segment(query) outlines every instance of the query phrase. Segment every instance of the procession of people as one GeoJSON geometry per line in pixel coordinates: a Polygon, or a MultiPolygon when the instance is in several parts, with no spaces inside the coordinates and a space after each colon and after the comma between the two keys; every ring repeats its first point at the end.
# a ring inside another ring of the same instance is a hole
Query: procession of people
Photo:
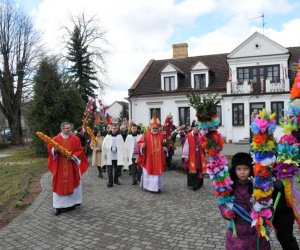
{"type": "MultiPolygon", "coordinates": [[[[91,158],[91,166],[97,168],[99,178],[107,180],[107,187],[122,186],[120,179],[121,175],[127,170],[132,179],[132,185],[139,185],[142,190],[154,193],[161,193],[163,189],[165,172],[172,170],[172,158],[176,145],[182,146],[181,157],[182,170],[186,173],[188,189],[195,191],[202,187],[207,169],[206,162],[208,158],[201,139],[204,135],[195,121],[190,124],[174,127],[173,118],[169,113],[163,126],[157,116],[152,117],[146,130],[142,132],[138,125],[131,121],[120,124],[114,121],[106,127],[106,131],[94,129],[94,135],[87,136],[89,143],[83,140],[84,128],[74,136],[71,123],[65,122],[61,123],[61,133],[52,139],[71,153],[68,157],[52,146],[48,145],[49,159],[49,169],[52,174],[53,206],[56,210],[55,215],[70,211],[81,205],[82,201],[82,184],[81,177],[88,168],[89,164],[87,160],[88,154],[84,148],[89,147],[92,153],[91,158]],[[107,177],[103,174],[106,168],[107,177]]],[[[250,154],[237,152],[233,160],[230,175],[234,182],[233,191],[237,198],[236,202],[240,202],[250,214],[251,210],[252,183],[248,181],[253,177],[253,161],[250,154]],[[239,191],[244,189],[248,192],[239,191]]],[[[221,215],[227,220],[235,220],[237,230],[244,234],[243,238],[233,236],[233,232],[229,229],[227,233],[226,249],[238,249],[242,246],[253,245],[258,237],[255,230],[249,222],[245,221],[224,205],[219,205],[221,215]]],[[[281,198],[274,221],[278,239],[285,249],[299,249],[292,230],[295,218],[292,211],[281,198]]],[[[269,241],[261,240],[261,249],[270,249],[269,241]]],[[[284,190],[275,186],[275,190],[281,189],[284,197],[284,190]]],[[[248,249],[256,249],[251,247],[248,249]]]]}
{"type": "MultiPolygon", "coordinates": [[[[94,134],[93,139],[87,132],[84,126],[73,132],[73,125],[67,122],[63,122],[61,126],[61,133],[53,139],[63,146],[74,151],[73,147],[81,153],[78,156],[74,155],[70,160],[65,157],[52,146],[48,146],[49,150],[49,169],[53,174],[53,186],[63,185],[57,175],[62,171],[62,167],[58,167],[62,161],[70,165],[77,165],[80,167],[72,167],[71,171],[64,172],[66,178],[77,178],[78,180],[68,180],[69,185],[75,185],[71,190],[76,191],[77,185],[81,189],[80,177],[88,168],[87,158],[91,151],[91,166],[97,168],[99,177],[106,180],[105,171],[107,175],[107,187],[111,188],[115,185],[121,185],[119,178],[125,170],[129,170],[129,173],[132,177],[132,185],[139,184],[142,189],[155,193],[160,193],[163,189],[163,173],[172,169],[172,157],[176,148],[176,137],[181,137],[190,138],[192,131],[184,129],[191,127],[183,125],[176,128],[173,123],[173,118],[170,113],[166,118],[163,126],[156,115],[152,117],[145,131],[141,131],[141,127],[132,121],[120,123],[113,121],[100,129],[94,128],[93,132],[94,134]]],[[[204,173],[201,167],[205,166],[205,160],[204,151],[199,147],[190,142],[190,148],[186,149],[187,142],[191,139],[187,139],[185,145],[183,156],[185,163],[189,161],[189,166],[198,165],[194,168],[182,169],[187,172],[188,179],[193,180],[201,180],[192,185],[195,190],[200,188],[203,184],[203,179],[204,173]],[[196,150],[196,154],[192,153],[196,150]]],[[[57,210],[56,214],[58,215],[72,206],[81,204],[81,198],[77,203],[79,204],[57,205],[57,195],[62,193],[54,190],[54,206],[57,210]]]]}

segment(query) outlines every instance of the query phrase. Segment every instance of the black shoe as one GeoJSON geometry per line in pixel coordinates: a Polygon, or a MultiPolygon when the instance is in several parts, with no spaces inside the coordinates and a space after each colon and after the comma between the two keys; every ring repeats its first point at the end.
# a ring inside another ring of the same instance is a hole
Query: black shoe
{"type": "Polygon", "coordinates": [[[193,189],[193,191],[195,191],[201,188],[203,186],[195,186],[191,189],[193,189]]]}
{"type": "Polygon", "coordinates": [[[73,206],[65,208],[63,208],[63,212],[66,212],[74,210],[76,207],[76,205],[73,206]]]}
{"type": "Polygon", "coordinates": [[[160,188],[158,191],[148,191],[151,193],[156,194],[161,193],[161,192],[160,188]]]}
{"type": "Polygon", "coordinates": [[[61,214],[62,213],[62,209],[58,208],[57,207],[55,214],[55,216],[57,216],[61,214]]]}
{"type": "Polygon", "coordinates": [[[106,187],[110,187],[109,188],[114,186],[112,185],[114,184],[110,183],[106,185],[108,186],[106,187]]]}
{"type": "Polygon", "coordinates": [[[114,182],[114,184],[118,185],[122,185],[121,184],[118,180],[118,182],[114,182]]]}
{"type": "Polygon", "coordinates": [[[137,185],[137,181],[133,181],[132,185],[137,185]]]}
{"type": "Polygon", "coordinates": [[[97,168],[98,168],[98,173],[99,171],[98,177],[103,178],[102,169],[99,165],[97,168]]]}

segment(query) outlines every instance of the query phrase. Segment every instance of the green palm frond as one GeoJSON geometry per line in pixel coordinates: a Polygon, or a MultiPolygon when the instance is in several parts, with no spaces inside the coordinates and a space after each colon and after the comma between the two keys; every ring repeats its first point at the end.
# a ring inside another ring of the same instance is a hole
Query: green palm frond
{"type": "Polygon", "coordinates": [[[190,103],[190,107],[191,105],[196,111],[197,116],[199,120],[204,121],[209,121],[213,117],[216,115],[216,109],[221,100],[218,96],[218,94],[213,94],[215,95],[210,94],[206,95],[197,95],[193,93],[190,93],[186,95],[190,103]]]}

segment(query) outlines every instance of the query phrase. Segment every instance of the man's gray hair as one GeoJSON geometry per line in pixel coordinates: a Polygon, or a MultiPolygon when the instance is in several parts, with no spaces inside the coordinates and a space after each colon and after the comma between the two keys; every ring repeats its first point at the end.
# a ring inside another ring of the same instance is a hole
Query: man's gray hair
{"type": "Polygon", "coordinates": [[[72,123],[66,122],[62,122],[60,126],[61,130],[63,128],[68,124],[72,125],[70,124],[72,123]]]}

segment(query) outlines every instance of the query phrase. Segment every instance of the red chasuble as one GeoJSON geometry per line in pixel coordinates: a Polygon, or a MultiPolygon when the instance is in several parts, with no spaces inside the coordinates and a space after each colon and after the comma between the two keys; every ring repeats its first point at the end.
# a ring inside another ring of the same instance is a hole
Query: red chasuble
{"type": "Polygon", "coordinates": [[[140,152],[141,145],[144,143],[146,144],[143,155],[139,153],[137,161],[138,165],[144,167],[149,175],[160,175],[164,172],[165,168],[165,153],[164,153],[162,144],[163,142],[163,134],[159,133],[155,135],[150,132],[146,132],[141,138],[138,142],[138,147],[140,152]]]}
{"type": "MultiPolygon", "coordinates": [[[[200,171],[201,169],[203,173],[204,172],[206,171],[206,162],[205,155],[201,146],[199,143],[199,138],[197,142],[196,142],[192,132],[190,132],[189,134],[188,132],[187,138],[189,145],[189,161],[188,165],[189,173],[196,173],[197,166],[196,161],[196,154],[200,154],[200,171]]],[[[200,137],[200,134],[199,135],[200,137]]]]}
{"type": "Polygon", "coordinates": [[[51,151],[53,146],[48,146],[48,153],[49,157],[48,162],[48,170],[53,174],[52,181],[52,188],[54,192],[60,195],[67,195],[72,194],[74,190],[80,183],[80,179],[79,168],[81,175],[86,171],[89,165],[78,137],[71,135],[65,140],[60,134],[52,138],[52,139],[73,153],[71,154],[77,157],[81,160],[79,167],[77,165],[73,160],[69,160],[62,156],[58,151],[55,161],[51,151]]]}

